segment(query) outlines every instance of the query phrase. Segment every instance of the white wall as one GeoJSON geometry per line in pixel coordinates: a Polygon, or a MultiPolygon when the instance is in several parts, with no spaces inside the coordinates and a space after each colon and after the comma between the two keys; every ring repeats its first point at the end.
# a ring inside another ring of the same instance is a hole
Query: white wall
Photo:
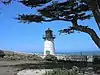
{"type": "Polygon", "coordinates": [[[50,54],[54,55],[55,51],[54,42],[53,40],[49,41],[50,40],[45,40],[44,43],[44,55],[46,55],[46,51],[50,51],[50,54]]]}

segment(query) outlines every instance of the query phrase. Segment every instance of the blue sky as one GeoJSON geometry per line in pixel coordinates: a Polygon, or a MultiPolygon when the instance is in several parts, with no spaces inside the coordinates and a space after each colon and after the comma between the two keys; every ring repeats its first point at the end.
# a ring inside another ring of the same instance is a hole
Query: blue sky
{"type": "MultiPolygon", "coordinates": [[[[7,50],[15,51],[28,52],[43,52],[44,44],[44,40],[42,38],[43,35],[45,30],[48,28],[51,28],[56,36],[55,42],[55,46],[56,52],[73,52],[90,51],[100,51],[100,49],[97,47],[88,34],[84,33],[80,33],[76,32],[74,34],[66,35],[59,35],[58,29],[59,30],[65,28],[66,28],[72,24],[69,22],[61,21],[57,21],[41,23],[35,23],[35,22],[28,24],[18,23],[18,20],[13,19],[16,18],[18,13],[20,14],[23,13],[32,13],[37,14],[36,9],[31,9],[21,4],[15,2],[10,5],[6,6],[2,5],[0,5],[0,12],[1,10],[0,19],[0,49],[7,50]]],[[[82,24],[87,25],[95,30],[100,37],[100,33],[98,28],[95,22],[94,18],[89,19],[91,20],[79,21],[79,24],[82,24]]]]}

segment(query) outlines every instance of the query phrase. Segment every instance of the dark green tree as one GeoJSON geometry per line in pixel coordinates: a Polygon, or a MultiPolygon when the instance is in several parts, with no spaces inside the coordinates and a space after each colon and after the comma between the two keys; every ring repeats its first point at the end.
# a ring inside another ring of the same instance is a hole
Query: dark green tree
{"type": "MultiPolygon", "coordinates": [[[[100,20],[99,22],[100,18],[99,20],[98,15],[95,16],[96,13],[97,15],[96,8],[100,9],[96,5],[95,9],[92,3],[90,3],[94,1],[92,0],[68,0],[64,2],[57,2],[57,0],[56,1],[50,0],[20,0],[18,1],[28,7],[34,8],[35,7],[41,7],[47,4],[48,3],[52,3],[52,4],[43,8],[36,10],[40,13],[38,15],[30,14],[24,14],[18,15],[18,18],[16,19],[21,20],[19,21],[25,23],[38,22],[36,23],[43,22],[49,22],[57,20],[68,21],[72,23],[72,24],[68,29],[64,29],[60,30],[60,33],[66,33],[71,34],[69,33],[74,33],[74,31],[77,31],[84,32],[90,35],[90,36],[97,46],[100,48],[100,39],[94,30],[90,28],[89,27],[84,25],[80,25],[78,24],[78,20],[82,20],[89,19],[94,16],[96,19],[97,24],[98,22],[98,27],[100,27],[99,24],[100,20]],[[87,11],[91,11],[92,9],[93,14],[89,13],[91,14],[87,14],[87,11]]],[[[7,3],[7,1],[4,0],[3,3],[7,3]]],[[[8,3],[12,1],[13,0],[8,0],[8,2],[8,3]]],[[[97,0],[94,2],[98,1],[100,0],[97,0]]],[[[99,2],[97,5],[99,6],[99,2]]],[[[100,13],[99,14],[100,16],[100,13]]]]}
{"type": "Polygon", "coordinates": [[[4,51],[2,50],[0,50],[0,57],[2,57],[2,59],[5,55],[4,51]]]}
{"type": "Polygon", "coordinates": [[[31,8],[40,6],[40,7],[44,5],[49,2],[52,2],[52,4],[48,6],[41,9],[36,10],[41,14],[36,15],[32,14],[24,14],[18,15],[18,18],[16,19],[20,20],[20,22],[26,23],[35,22],[39,23],[40,22],[49,22],[57,20],[68,21],[72,23],[72,24],[68,29],[64,29],[60,30],[60,33],[67,33],[69,34],[74,32],[75,31],[85,32],[86,33],[90,35],[92,39],[99,48],[100,48],[100,39],[94,30],[88,27],[89,26],[80,25],[78,24],[78,20],[81,20],[90,19],[92,16],[91,12],[90,14],[85,13],[88,11],[91,11],[91,9],[90,9],[88,4],[85,1],[81,0],[69,0],[65,2],[61,3],[57,2],[58,1],[46,0],[21,0],[20,2],[26,6],[28,7],[32,7],[31,8]]]}
{"type": "Polygon", "coordinates": [[[48,54],[48,55],[45,56],[44,60],[49,61],[57,61],[57,57],[53,55],[48,54]]]}
{"type": "MultiPolygon", "coordinates": [[[[80,0],[78,1],[85,2],[87,5],[88,3],[88,5],[90,9],[93,13],[93,15],[95,19],[99,29],[100,31],[100,0],[80,0]]],[[[19,1],[17,0],[0,0],[0,3],[2,3],[6,5],[10,4],[12,1],[19,1]]],[[[42,0],[40,0],[40,1],[41,1],[42,0]]]]}

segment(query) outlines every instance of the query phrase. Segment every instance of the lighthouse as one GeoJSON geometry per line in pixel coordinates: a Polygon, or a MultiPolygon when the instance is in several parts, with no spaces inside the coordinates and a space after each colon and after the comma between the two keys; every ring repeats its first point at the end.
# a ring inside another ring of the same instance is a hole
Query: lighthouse
{"type": "Polygon", "coordinates": [[[45,35],[43,36],[44,42],[44,56],[49,54],[54,55],[55,53],[54,41],[55,37],[53,34],[53,31],[49,28],[45,31],[45,35]]]}

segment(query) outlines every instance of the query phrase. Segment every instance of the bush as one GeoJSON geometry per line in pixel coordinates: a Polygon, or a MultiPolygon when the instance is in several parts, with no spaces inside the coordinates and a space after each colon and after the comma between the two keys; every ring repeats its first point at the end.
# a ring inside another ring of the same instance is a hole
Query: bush
{"type": "Polygon", "coordinates": [[[45,56],[44,60],[49,61],[57,61],[57,57],[53,55],[48,54],[48,55],[45,56]]]}
{"type": "Polygon", "coordinates": [[[64,69],[54,69],[51,71],[45,71],[47,72],[43,75],[82,75],[84,74],[80,74],[79,72],[76,72],[71,69],[72,70],[64,69]]]}
{"type": "Polygon", "coordinates": [[[31,56],[32,60],[38,60],[36,61],[44,60],[39,56],[34,54],[34,55],[31,56]]]}
{"type": "Polygon", "coordinates": [[[27,61],[28,60],[32,60],[41,61],[43,59],[39,56],[34,54],[35,55],[30,55],[26,56],[27,61]]]}
{"type": "Polygon", "coordinates": [[[2,59],[5,55],[4,51],[0,50],[0,57],[2,57],[2,59]]]}

